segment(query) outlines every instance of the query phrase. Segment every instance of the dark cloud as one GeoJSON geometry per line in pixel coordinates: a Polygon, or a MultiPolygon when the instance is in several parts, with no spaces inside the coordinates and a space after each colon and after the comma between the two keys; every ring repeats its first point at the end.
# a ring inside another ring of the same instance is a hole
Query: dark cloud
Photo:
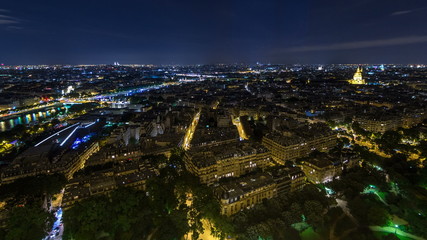
{"type": "Polygon", "coordinates": [[[391,16],[397,16],[407,14],[414,12],[413,10],[406,10],[402,11],[397,11],[392,13],[391,16]]]}
{"type": "Polygon", "coordinates": [[[0,14],[0,18],[13,19],[17,19],[13,17],[8,15],[0,14]]]}
{"type": "Polygon", "coordinates": [[[403,37],[386,39],[374,40],[360,41],[340,43],[329,44],[325,45],[320,45],[304,46],[288,48],[287,47],[286,51],[293,52],[302,52],[321,51],[342,50],[355,49],[359,49],[377,47],[394,46],[412,44],[419,43],[423,43],[427,42],[427,36],[411,36],[407,37],[403,37]]]}
{"type": "MultiPolygon", "coordinates": [[[[0,15],[0,25],[3,24],[3,25],[8,24],[17,24],[21,21],[19,19],[9,15],[1,14],[0,15]]],[[[1,8],[0,10],[2,10],[1,8]]]]}
{"type": "Polygon", "coordinates": [[[19,30],[23,29],[23,27],[13,26],[9,26],[6,28],[13,30],[19,30]]]}
{"type": "Polygon", "coordinates": [[[391,16],[398,16],[403,15],[410,14],[425,10],[426,8],[427,10],[427,8],[423,7],[424,8],[419,8],[415,9],[407,10],[396,11],[391,14],[391,16]]]}
{"type": "Polygon", "coordinates": [[[5,24],[18,24],[19,22],[19,21],[8,19],[0,19],[0,25],[5,24]]]}

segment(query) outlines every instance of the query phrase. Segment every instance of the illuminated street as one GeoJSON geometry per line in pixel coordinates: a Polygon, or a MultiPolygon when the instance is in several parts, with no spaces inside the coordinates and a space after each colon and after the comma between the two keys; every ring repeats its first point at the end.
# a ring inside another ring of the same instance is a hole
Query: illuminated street
{"type": "MultiPolygon", "coordinates": [[[[203,233],[199,233],[199,239],[204,240],[221,240],[218,238],[213,236],[211,229],[212,226],[208,219],[202,219],[201,221],[203,225],[203,229],[204,229],[203,233]]],[[[187,206],[191,208],[192,206],[192,196],[191,194],[187,194],[186,203],[187,206]]],[[[193,233],[192,232],[188,232],[184,237],[185,240],[191,240],[192,238],[193,233]]],[[[189,222],[190,225],[193,223],[189,222]]]]}
{"type": "Polygon", "coordinates": [[[55,221],[52,227],[52,229],[48,234],[43,240],[62,240],[63,230],[64,232],[64,227],[62,222],[63,212],[62,208],[59,207],[54,213],[55,217],[55,221]]]}
{"type": "Polygon", "coordinates": [[[193,137],[195,131],[197,127],[199,119],[200,119],[201,110],[199,110],[195,115],[192,122],[191,122],[190,126],[188,126],[182,145],[182,147],[186,150],[190,149],[191,145],[191,141],[193,137]]]}
{"type": "Polygon", "coordinates": [[[236,126],[239,133],[240,139],[245,140],[249,139],[244,130],[239,117],[234,118],[234,116],[232,120],[234,126],[236,126]]]}

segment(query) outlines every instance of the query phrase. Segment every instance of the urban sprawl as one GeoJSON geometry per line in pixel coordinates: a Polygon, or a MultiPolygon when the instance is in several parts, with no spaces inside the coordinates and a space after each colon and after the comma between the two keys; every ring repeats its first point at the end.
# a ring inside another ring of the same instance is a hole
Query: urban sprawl
{"type": "Polygon", "coordinates": [[[27,239],[24,234],[34,234],[34,239],[303,239],[396,239],[427,239],[427,233],[427,80],[427,65],[285,65],[257,64],[175,66],[114,65],[48,66],[0,66],[0,239],[27,239]],[[18,224],[18,215],[27,217],[18,224]]]}

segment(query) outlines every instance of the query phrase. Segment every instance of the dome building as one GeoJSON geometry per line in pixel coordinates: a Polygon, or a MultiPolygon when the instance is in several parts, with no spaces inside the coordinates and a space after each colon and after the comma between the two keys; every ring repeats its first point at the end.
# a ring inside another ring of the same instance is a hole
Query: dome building
{"type": "Polygon", "coordinates": [[[358,67],[355,74],[354,73],[353,79],[347,81],[351,84],[361,85],[362,84],[366,84],[366,83],[362,76],[362,69],[359,67],[358,67]]]}

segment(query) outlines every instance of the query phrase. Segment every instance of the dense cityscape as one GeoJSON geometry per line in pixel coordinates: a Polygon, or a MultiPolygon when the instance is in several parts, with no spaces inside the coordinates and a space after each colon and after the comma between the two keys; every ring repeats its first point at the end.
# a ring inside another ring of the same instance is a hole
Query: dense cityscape
{"type": "Polygon", "coordinates": [[[189,0],[98,0],[50,1],[13,0],[0,3],[0,240],[427,240],[427,26],[427,0],[422,0],[219,0],[211,1],[189,0]]]}
{"type": "Polygon", "coordinates": [[[251,64],[175,65],[128,65],[115,62],[109,65],[1,65],[0,73],[0,239],[11,240],[42,239],[68,240],[102,239],[107,240],[236,239],[334,240],[349,239],[427,239],[427,65],[361,64],[300,64],[280,65],[259,63],[251,64]]]}

